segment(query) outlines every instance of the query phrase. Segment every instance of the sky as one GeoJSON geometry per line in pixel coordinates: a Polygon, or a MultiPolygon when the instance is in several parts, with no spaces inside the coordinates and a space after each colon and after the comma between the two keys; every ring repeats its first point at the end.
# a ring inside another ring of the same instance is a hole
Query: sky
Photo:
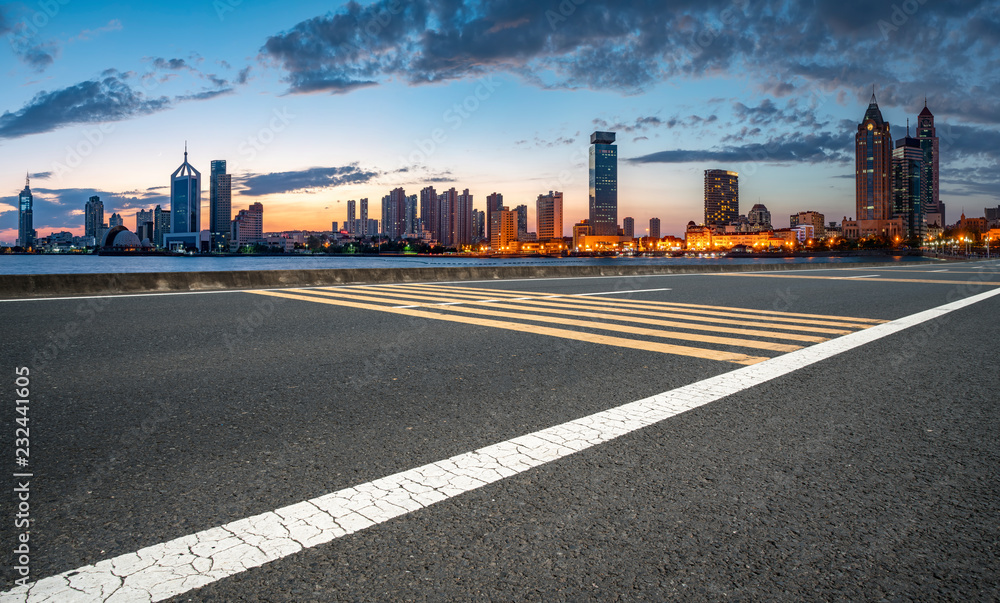
{"type": "Polygon", "coordinates": [[[949,223],[1000,203],[1000,2],[941,0],[762,2],[743,0],[487,0],[382,0],[372,3],[211,0],[140,3],[33,0],[0,4],[0,71],[5,75],[0,107],[0,241],[15,241],[17,196],[29,174],[34,198],[34,225],[40,237],[65,230],[82,235],[84,203],[95,193],[104,201],[106,217],[119,212],[132,229],[136,210],[169,205],[167,186],[187,147],[191,164],[203,173],[203,228],[208,228],[208,173],[211,160],[224,159],[233,178],[233,213],[258,201],[264,204],[264,231],[327,229],[346,218],[346,200],[368,197],[370,217],[380,217],[380,199],[396,186],[416,195],[423,187],[470,189],[476,209],[484,209],[487,195],[499,191],[509,207],[526,203],[534,231],[536,197],[551,190],[564,191],[564,233],[588,214],[588,144],[593,130],[618,133],[618,220],[631,215],[640,236],[653,216],[662,219],[662,233],[682,236],[686,223],[703,221],[703,170],[738,171],[741,214],[760,201],[769,208],[775,227],[787,227],[789,214],[809,210],[825,213],[828,222],[854,216],[854,135],[874,92],[895,139],[902,137],[926,102],[936,119],[941,151],[941,192],[949,223]]]}

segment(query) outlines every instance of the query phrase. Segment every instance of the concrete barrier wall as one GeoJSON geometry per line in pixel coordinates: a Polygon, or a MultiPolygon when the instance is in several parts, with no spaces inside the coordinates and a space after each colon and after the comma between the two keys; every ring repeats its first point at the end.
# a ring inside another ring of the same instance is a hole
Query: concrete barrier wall
{"type": "Polygon", "coordinates": [[[756,264],[734,265],[637,265],[519,266],[421,267],[407,268],[194,272],[88,274],[0,275],[0,298],[6,299],[195,291],[229,290],[362,284],[515,279],[547,279],[594,276],[620,276],[786,270],[849,267],[885,267],[886,261],[844,264],[756,264]]]}

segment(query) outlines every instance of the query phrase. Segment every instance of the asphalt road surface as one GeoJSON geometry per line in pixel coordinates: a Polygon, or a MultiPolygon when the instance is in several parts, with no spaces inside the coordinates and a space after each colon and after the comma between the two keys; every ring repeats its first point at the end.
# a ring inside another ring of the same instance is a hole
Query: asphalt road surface
{"type": "Polygon", "coordinates": [[[3,601],[90,600],[263,601],[528,601],[997,600],[1000,596],[1000,369],[1000,262],[928,264],[783,272],[474,282],[11,301],[0,303],[0,364],[8,376],[4,423],[3,601]],[[27,392],[16,392],[20,367],[29,368],[27,392]]]}

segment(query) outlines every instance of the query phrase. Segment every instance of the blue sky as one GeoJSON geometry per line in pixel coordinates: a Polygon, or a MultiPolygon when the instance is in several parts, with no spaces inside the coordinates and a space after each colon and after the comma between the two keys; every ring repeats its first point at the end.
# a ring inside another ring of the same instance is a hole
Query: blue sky
{"type": "Polygon", "coordinates": [[[191,163],[205,174],[212,159],[226,159],[234,176],[233,212],[258,200],[265,204],[265,229],[325,229],[346,217],[346,200],[367,197],[377,218],[380,198],[399,185],[412,195],[425,186],[469,188],[481,210],[489,193],[501,192],[507,205],[528,204],[531,229],[536,195],[555,189],[565,192],[565,232],[587,215],[587,144],[594,129],[617,131],[619,148],[619,218],[634,216],[640,234],[653,216],[662,219],[664,234],[681,235],[688,220],[702,221],[702,171],[718,167],[740,172],[741,214],[759,200],[771,210],[776,226],[786,226],[788,213],[821,210],[829,221],[854,216],[853,134],[876,84],[879,104],[897,139],[927,101],[937,120],[942,152],[941,193],[950,221],[1000,204],[1000,23],[1000,3],[981,2],[817,0],[813,2],[524,0],[484,2],[382,0],[373,4],[212,0],[136,6],[65,0],[0,4],[0,69],[5,75],[0,124],[0,241],[16,238],[16,195],[31,172],[36,228],[42,236],[61,229],[81,233],[83,205],[92,193],[130,221],[136,210],[166,203],[165,188],[188,143],[191,163]]]}

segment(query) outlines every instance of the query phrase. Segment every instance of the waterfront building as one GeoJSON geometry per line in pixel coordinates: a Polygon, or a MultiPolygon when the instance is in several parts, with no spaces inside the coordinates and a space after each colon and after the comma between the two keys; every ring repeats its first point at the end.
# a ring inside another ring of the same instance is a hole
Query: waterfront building
{"type": "Polygon", "coordinates": [[[495,192],[487,196],[486,211],[485,209],[486,219],[486,237],[488,241],[492,241],[492,213],[503,209],[503,195],[495,192]]]}
{"type": "Polygon", "coordinates": [[[382,198],[382,234],[387,238],[391,240],[396,240],[402,238],[406,230],[405,224],[406,220],[406,199],[405,190],[401,187],[391,190],[390,194],[382,198]]]}
{"type": "Polygon", "coordinates": [[[541,241],[563,237],[563,193],[559,191],[549,191],[548,195],[539,195],[536,202],[537,237],[541,241]]]}
{"type": "Polygon", "coordinates": [[[210,164],[210,224],[209,229],[211,233],[213,251],[229,250],[229,238],[231,234],[232,208],[231,183],[232,175],[227,173],[227,164],[225,160],[212,160],[210,164]]]}
{"type": "Polygon", "coordinates": [[[661,224],[660,219],[655,217],[650,219],[649,226],[649,238],[653,240],[659,240],[661,237],[661,224]]]}
{"type": "Polygon", "coordinates": [[[380,232],[376,229],[372,231],[369,227],[368,210],[368,198],[361,198],[359,204],[359,215],[358,219],[360,220],[361,228],[357,229],[357,234],[368,237],[375,236],[380,232]]]}
{"type": "Polygon", "coordinates": [[[425,230],[429,232],[433,240],[439,240],[439,233],[440,219],[438,213],[439,204],[438,201],[438,195],[434,187],[429,186],[424,188],[420,192],[420,216],[421,230],[425,230]]]}
{"type": "Polygon", "coordinates": [[[154,233],[153,244],[158,247],[163,247],[163,235],[170,233],[170,214],[169,210],[162,209],[159,204],[153,209],[154,233]]]}
{"type": "Polygon", "coordinates": [[[484,240],[486,228],[485,227],[485,212],[481,210],[473,209],[473,238],[474,242],[480,241],[484,240]]]}
{"type": "Polygon", "coordinates": [[[18,234],[17,245],[25,250],[34,247],[34,242],[37,234],[33,226],[33,196],[30,189],[30,178],[26,174],[26,185],[19,195],[18,210],[18,234]]]}
{"type": "Polygon", "coordinates": [[[909,136],[909,128],[907,128],[907,136],[898,140],[892,154],[893,216],[904,220],[904,236],[916,238],[922,241],[926,234],[925,214],[922,201],[931,197],[926,189],[928,183],[922,180],[927,171],[923,169],[924,151],[919,140],[909,136]]]}
{"type": "Polygon", "coordinates": [[[188,161],[188,152],[185,144],[184,161],[172,175],[170,188],[171,200],[170,211],[171,215],[170,232],[164,235],[164,247],[172,250],[201,249],[200,225],[201,197],[200,172],[193,167],[188,161]]]}
{"type": "Polygon", "coordinates": [[[918,116],[917,123],[916,137],[923,153],[920,179],[922,184],[920,203],[922,209],[927,215],[934,214],[937,218],[937,223],[943,227],[946,223],[946,207],[940,200],[939,173],[939,143],[934,122],[934,115],[929,111],[925,98],[925,106],[918,116]]]}
{"type": "Polygon", "coordinates": [[[516,216],[516,212],[512,211],[505,207],[501,207],[500,211],[495,211],[491,213],[492,229],[493,237],[490,243],[491,250],[495,253],[502,253],[510,251],[511,243],[517,241],[516,216]]]}
{"type": "Polygon", "coordinates": [[[845,238],[855,239],[875,235],[891,238],[904,235],[905,229],[901,219],[894,218],[892,208],[892,154],[893,144],[889,123],[884,120],[879,108],[873,91],[871,101],[861,122],[857,127],[855,139],[856,161],[856,220],[843,220],[842,225],[845,238]]]}
{"type": "Polygon", "coordinates": [[[732,171],[717,169],[704,170],[704,225],[709,226],[724,226],[736,222],[739,217],[739,196],[738,173],[732,171]]]}
{"type": "Polygon", "coordinates": [[[771,214],[767,208],[762,204],[758,203],[753,205],[747,216],[748,223],[752,231],[758,232],[772,229],[771,214]]]}
{"type": "Polygon", "coordinates": [[[457,247],[467,246],[472,244],[472,224],[473,196],[468,189],[464,189],[462,193],[455,196],[455,202],[452,208],[453,213],[452,222],[453,237],[452,244],[457,247]]]}
{"type": "Polygon", "coordinates": [[[356,217],[356,200],[347,200],[347,212],[346,229],[349,234],[358,236],[360,234],[356,228],[357,224],[356,217]]]}
{"type": "Polygon", "coordinates": [[[84,236],[97,238],[99,229],[104,222],[104,206],[99,196],[91,196],[85,206],[85,221],[84,236]]]}
{"type": "Polygon", "coordinates": [[[601,236],[618,236],[617,211],[618,206],[617,185],[617,145],[615,145],[615,133],[595,131],[591,136],[591,144],[589,152],[589,223],[593,234],[601,236]]]}
{"type": "MultiPolygon", "coordinates": [[[[526,235],[528,231],[527,222],[528,224],[528,208],[526,204],[515,206],[514,210],[516,215],[516,227],[518,240],[522,240],[526,235]]],[[[536,215],[536,221],[537,219],[537,213],[536,215]]]]}
{"type": "Polygon", "coordinates": [[[247,209],[239,210],[236,217],[231,220],[230,237],[229,237],[232,251],[248,245],[252,245],[264,242],[263,229],[263,205],[259,202],[255,202],[247,209]]]}
{"type": "Polygon", "coordinates": [[[805,211],[790,215],[789,223],[791,228],[795,228],[801,225],[808,225],[813,227],[813,236],[817,238],[823,238],[825,235],[825,215],[818,212],[812,211],[805,211]]]}
{"type": "Polygon", "coordinates": [[[622,222],[623,226],[623,232],[624,236],[629,237],[634,237],[634,217],[625,217],[622,222]]]}
{"type": "Polygon", "coordinates": [[[405,198],[404,217],[404,236],[415,236],[419,231],[419,224],[417,211],[418,209],[418,194],[410,195],[405,198]]]}

